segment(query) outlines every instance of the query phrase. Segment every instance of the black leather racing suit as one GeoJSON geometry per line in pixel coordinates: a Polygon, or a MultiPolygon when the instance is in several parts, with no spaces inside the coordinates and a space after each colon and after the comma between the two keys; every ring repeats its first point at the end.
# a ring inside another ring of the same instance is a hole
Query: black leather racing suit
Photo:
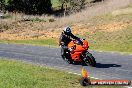
{"type": "Polygon", "coordinates": [[[59,44],[61,47],[61,54],[62,58],[71,59],[70,51],[69,51],[67,46],[68,44],[71,40],[71,38],[75,39],[79,39],[79,38],[75,36],[71,33],[72,34],[66,35],[63,31],[60,37],[59,44]]]}

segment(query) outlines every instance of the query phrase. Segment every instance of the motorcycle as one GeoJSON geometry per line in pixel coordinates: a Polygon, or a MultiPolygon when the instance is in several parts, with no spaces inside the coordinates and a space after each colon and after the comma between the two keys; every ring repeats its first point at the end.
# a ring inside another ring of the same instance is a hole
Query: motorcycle
{"type": "Polygon", "coordinates": [[[84,39],[80,41],[83,41],[81,42],[77,40],[73,40],[68,44],[68,48],[70,52],[71,58],[72,59],[67,61],[70,63],[73,63],[80,62],[88,66],[89,65],[93,67],[97,66],[96,65],[96,63],[95,59],[92,54],[88,52],[88,50],[89,46],[88,41],[87,41],[84,39]]]}

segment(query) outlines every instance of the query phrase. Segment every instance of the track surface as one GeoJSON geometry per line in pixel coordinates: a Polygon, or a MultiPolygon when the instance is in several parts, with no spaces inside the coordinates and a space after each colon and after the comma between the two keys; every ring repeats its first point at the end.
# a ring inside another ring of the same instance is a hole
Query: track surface
{"type": "MultiPolygon", "coordinates": [[[[0,57],[6,57],[12,59],[20,60],[33,63],[36,64],[45,65],[54,68],[68,71],[69,72],[74,72],[80,74],[81,74],[81,70],[82,66],[80,65],[75,65],[69,64],[62,60],[62,59],[60,56],[60,49],[58,48],[50,48],[42,46],[36,46],[24,45],[6,44],[0,44],[0,57]]],[[[95,67],[85,66],[85,70],[89,71],[89,75],[93,77],[95,77],[101,79],[127,79],[132,80],[132,55],[122,55],[118,53],[102,52],[100,52],[90,51],[96,59],[97,63],[97,67],[95,67]]]]}

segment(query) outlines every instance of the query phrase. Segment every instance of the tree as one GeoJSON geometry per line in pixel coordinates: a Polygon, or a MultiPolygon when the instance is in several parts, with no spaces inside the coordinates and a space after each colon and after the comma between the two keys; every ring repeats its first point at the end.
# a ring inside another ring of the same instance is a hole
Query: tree
{"type": "Polygon", "coordinates": [[[70,1],[71,0],[58,0],[60,1],[62,5],[61,6],[61,10],[64,10],[64,18],[67,12],[68,4],[70,1]]]}
{"type": "Polygon", "coordinates": [[[0,10],[2,10],[2,0],[0,2],[0,10]]]}
{"type": "Polygon", "coordinates": [[[65,10],[64,11],[65,14],[67,11],[67,10],[71,11],[71,10],[75,12],[76,10],[76,12],[82,10],[80,9],[84,9],[85,8],[86,0],[59,0],[61,3],[61,9],[65,10]]]}
{"type": "Polygon", "coordinates": [[[86,0],[72,0],[70,1],[71,9],[71,10],[79,12],[77,11],[79,11],[85,8],[85,6],[86,0]]]}
{"type": "Polygon", "coordinates": [[[36,14],[51,13],[52,12],[52,8],[51,10],[52,5],[50,0],[9,0],[8,4],[9,2],[9,4],[6,9],[9,11],[13,11],[22,12],[28,14],[36,14]]]}
{"type": "Polygon", "coordinates": [[[62,5],[61,4],[61,9],[64,9],[65,8],[64,5],[67,5],[70,0],[58,0],[60,1],[62,5]]]}
{"type": "Polygon", "coordinates": [[[0,0],[0,10],[3,11],[5,7],[4,2],[4,0],[0,0]]]}

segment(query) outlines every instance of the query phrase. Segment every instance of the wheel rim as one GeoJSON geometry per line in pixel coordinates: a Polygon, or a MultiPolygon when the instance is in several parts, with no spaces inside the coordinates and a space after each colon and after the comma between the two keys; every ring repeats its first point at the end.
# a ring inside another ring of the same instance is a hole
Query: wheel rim
{"type": "Polygon", "coordinates": [[[93,59],[92,59],[88,56],[87,55],[87,60],[85,62],[86,65],[94,66],[94,62],[93,59]]]}
{"type": "Polygon", "coordinates": [[[90,64],[88,60],[85,60],[85,64],[87,65],[91,65],[90,64]]]}

